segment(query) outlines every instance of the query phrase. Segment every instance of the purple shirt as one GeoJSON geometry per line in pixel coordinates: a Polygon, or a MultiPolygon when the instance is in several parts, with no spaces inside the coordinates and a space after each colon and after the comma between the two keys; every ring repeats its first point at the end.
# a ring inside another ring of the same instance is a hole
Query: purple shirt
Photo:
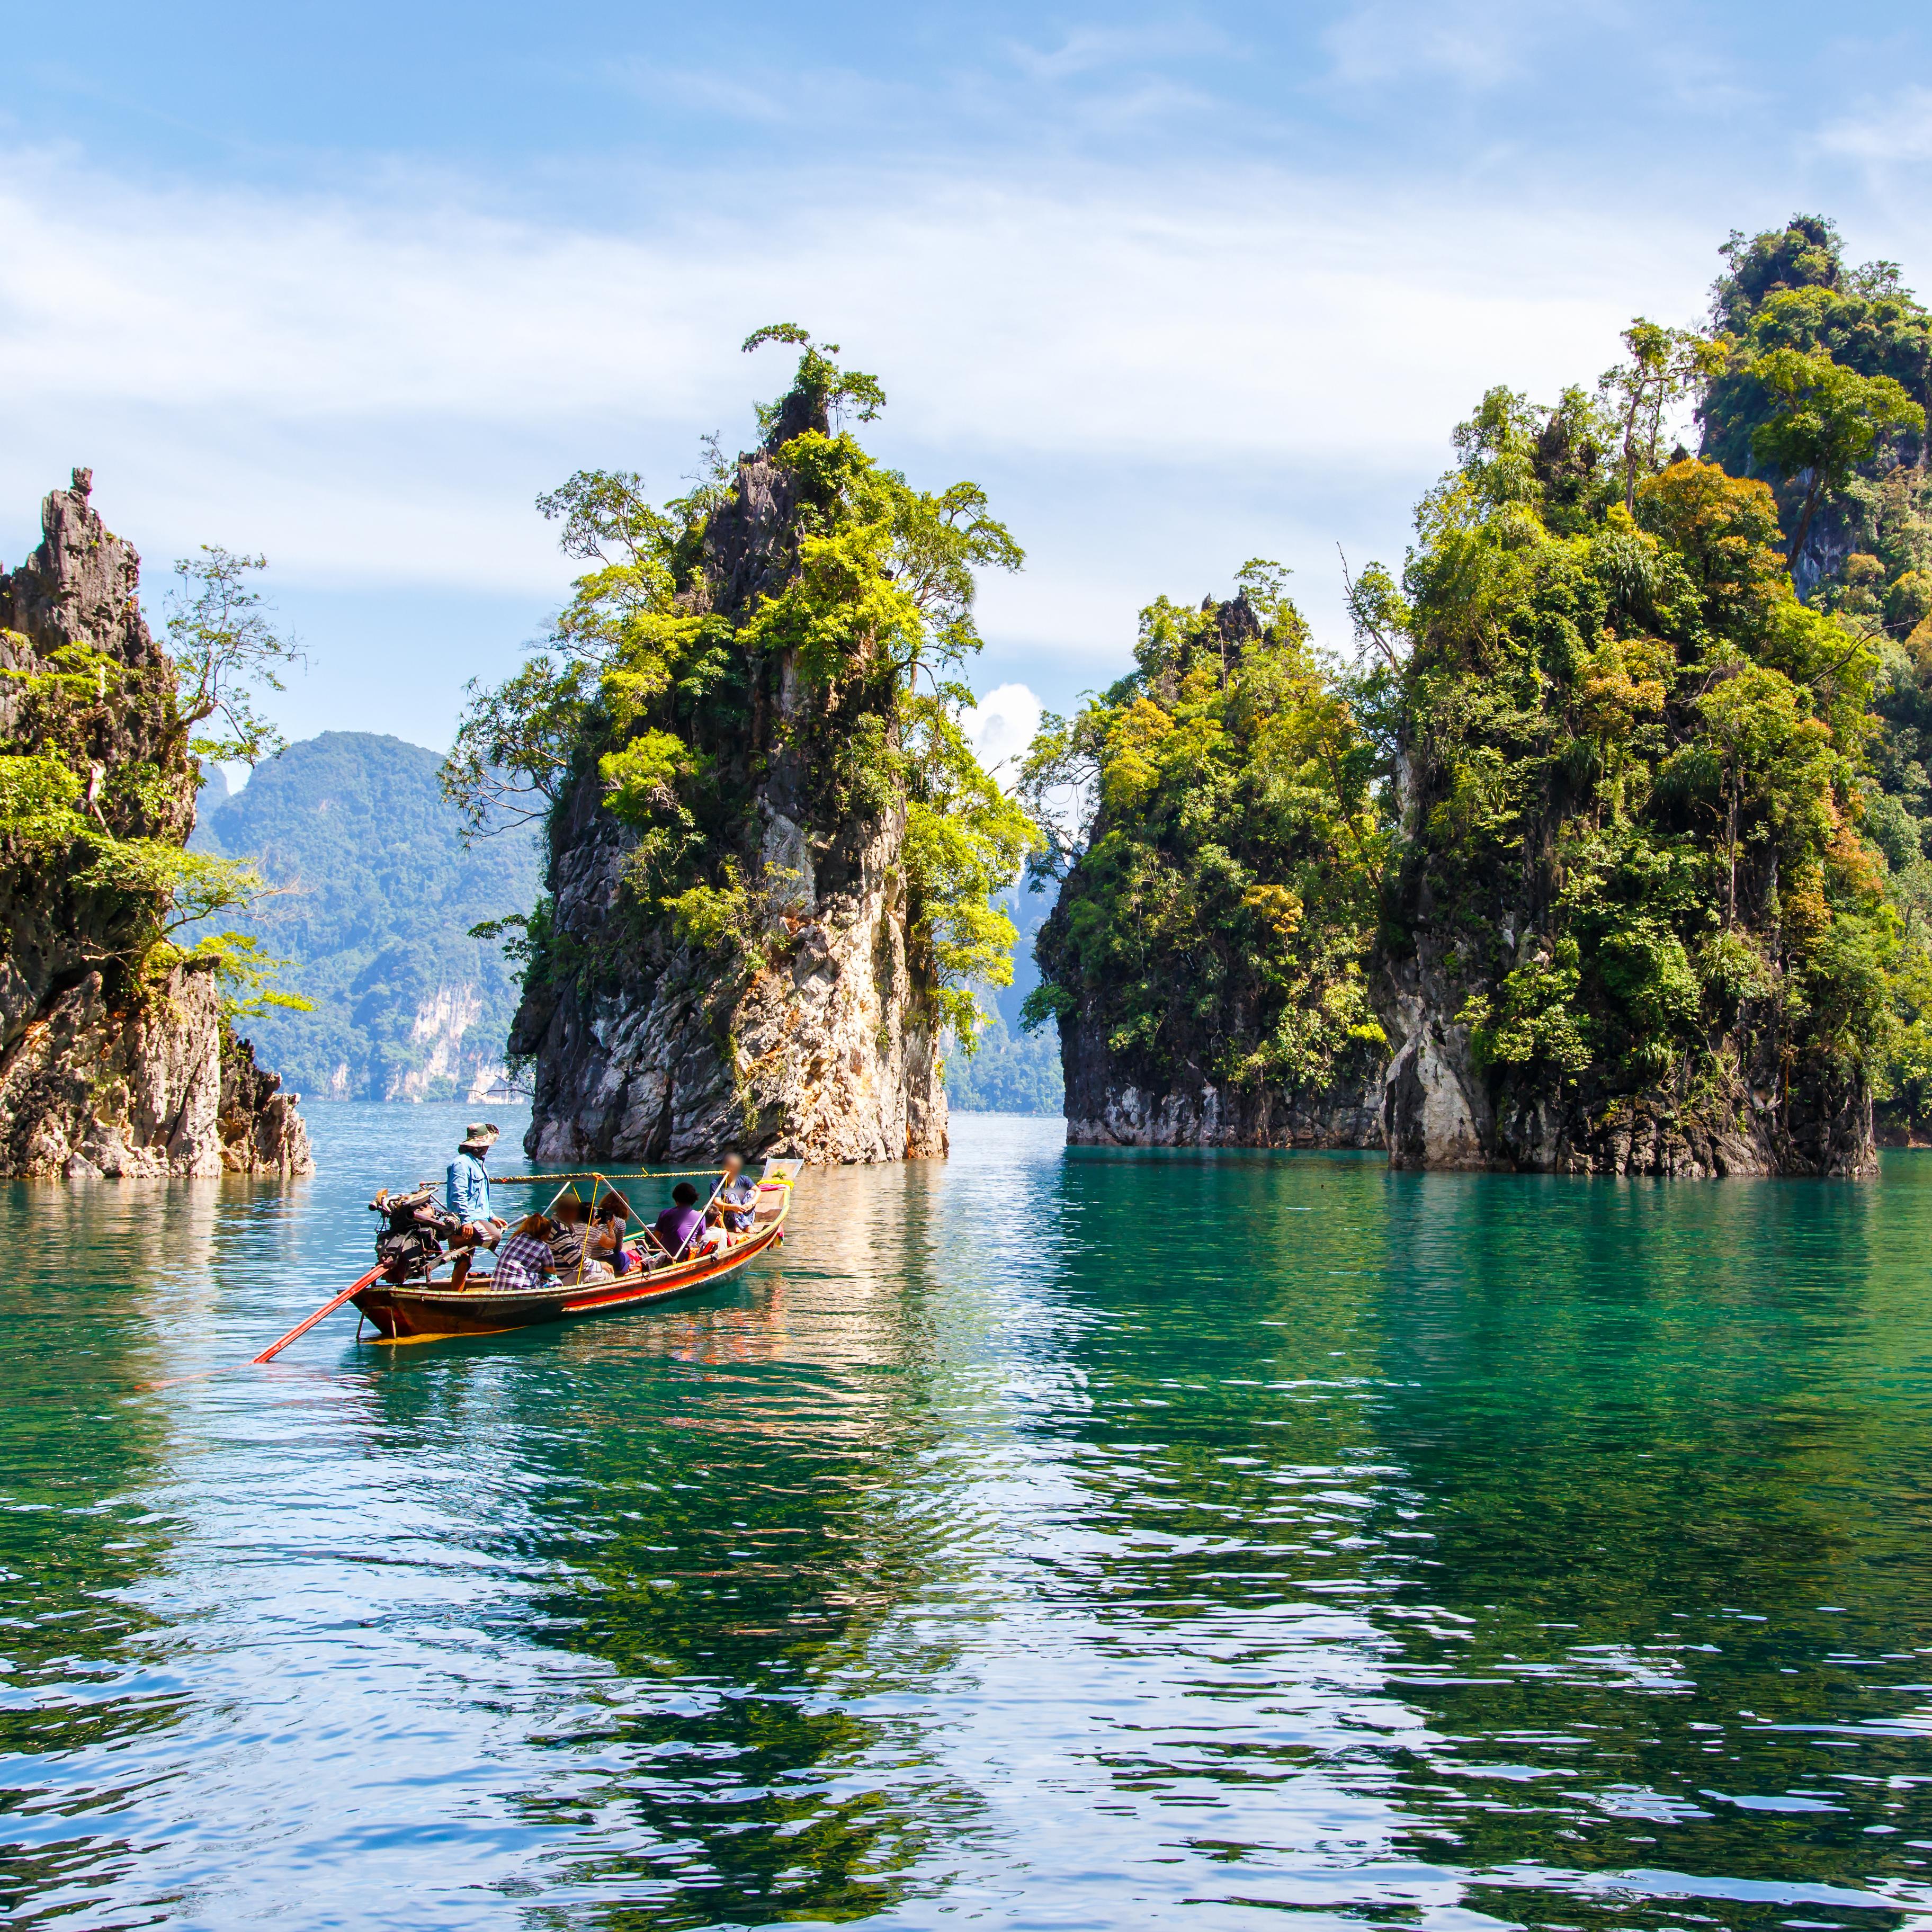
{"type": "Polygon", "coordinates": [[[668,1252],[674,1256],[683,1249],[703,1222],[702,1210],[694,1206],[668,1208],[658,1216],[653,1226],[656,1236],[668,1252]]]}

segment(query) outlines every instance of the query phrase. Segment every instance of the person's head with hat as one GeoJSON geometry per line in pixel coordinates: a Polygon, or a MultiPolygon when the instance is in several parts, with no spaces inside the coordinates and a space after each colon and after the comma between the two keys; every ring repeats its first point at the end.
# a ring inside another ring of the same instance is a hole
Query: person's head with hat
{"type": "Polygon", "coordinates": [[[500,1133],[494,1124],[478,1123],[468,1125],[455,1157],[447,1170],[445,1206],[460,1226],[452,1243],[460,1250],[452,1279],[453,1286],[462,1287],[467,1276],[471,1250],[478,1246],[492,1246],[505,1223],[492,1214],[484,1157],[500,1133]]]}

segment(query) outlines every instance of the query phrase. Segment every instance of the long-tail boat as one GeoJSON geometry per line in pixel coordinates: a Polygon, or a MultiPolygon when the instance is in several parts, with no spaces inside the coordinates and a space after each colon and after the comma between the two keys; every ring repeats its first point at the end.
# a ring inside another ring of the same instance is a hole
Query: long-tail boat
{"type": "Polygon", "coordinates": [[[640,1271],[602,1278],[545,1282],[536,1288],[497,1292],[490,1276],[472,1274],[460,1287],[448,1280],[368,1278],[340,1299],[350,1299],[386,1342],[408,1342],[503,1333],[530,1326],[647,1306],[708,1288],[777,1244],[781,1240],[800,1160],[770,1160],[763,1165],[751,1228],[722,1251],[662,1261],[640,1271]]]}

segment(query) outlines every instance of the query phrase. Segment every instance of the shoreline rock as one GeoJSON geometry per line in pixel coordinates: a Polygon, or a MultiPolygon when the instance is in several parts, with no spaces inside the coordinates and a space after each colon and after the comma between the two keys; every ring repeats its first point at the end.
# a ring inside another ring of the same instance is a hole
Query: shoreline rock
{"type": "MultiPolygon", "coordinates": [[[[84,842],[67,854],[0,848],[0,1172],[37,1178],[208,1176],[229,1172],[286,1175],[312,1172],[314,1162],[294,1100],[228,1032],[212,968],[190,962],[152,984],[133,966],[128,916],[109,895],[72,885],[87,850],[84,842]]],[[[11,574],[0,569],[0,665],[15,675],[0,679],[0,752],[62,762],[86,787],[88,810],[113,836],[184,842],[193,824],[197,773],[175,704],[173,664],[150,634],[139,607],[139,554],[106,530],[90,502],[91,472],[76,469],[70,489],[51,492],[42,505],[42,544],[11,574]],[[116,666],[114,688],[102,664],[95,689],[70,673],[52,702],[36,695],[63,648],[82,646],[116,666]]]]}

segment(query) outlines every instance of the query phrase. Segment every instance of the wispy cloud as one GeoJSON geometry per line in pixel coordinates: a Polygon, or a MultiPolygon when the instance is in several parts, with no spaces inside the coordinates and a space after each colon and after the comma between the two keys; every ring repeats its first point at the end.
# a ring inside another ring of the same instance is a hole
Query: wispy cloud
{"type": "Polygon", "coordinates": [[[1470,89],[1489,89],[1528,77],[1538,69],[1552,41],[1600,23],[1613,10],[1599,0],[1573,0],[1553,8],[1536,0],[1358,0],[1323,35],[1336,80],[1351,86],[1363,86],[1418,76],[1442,76],[1470,89]]]}
{"type": "MultiPolygon", "coordinates": [[[[1198,598],[1255,554],[1298,565],[1297,594],[1333,628],[1334,539],[1358,554],[1400,550],[1410,502],[1445,460],[1448,429],[1495,380],[1546,394],[1604,365],[1631,312],[1684,313],[1708,278],[1710,224],[1470,195],[1464,185],[1404,198],[1275,170],[850,173],[735,180],[730,170],[607,178],[573,222],[510,217],[507,195],[398,172],[327,194],[182,191],[130,184],[55,152],[14,153],[0,176],[0,392],[8,398],[8,436],[0,445],[0,556],[20,554],[41,491],[88,462],[110,521],[163,559],[212,539],[269,554],[280,583],[367,598],[500,596],[517,626],[488,647],[505,656],[569,574],[532,500],[576,467],[622,464],[670,495],[704,431],[748,442],[751,396],[773,394],[788,373],[777,351],[737,354],[752,327],[790,318],[842,342],[853,363],[879,372],[892,402],[874,436],[884,455],[922,480],[979,478],[1030,552],[1025,572],[988,584],[982,603],[989,682],[1023,682],[1056,705],[1118,673],[1140,605],[1160,590],[1198,598]]],[[[474,653],[427,676],[449,693],[476,668],[474,653]]]]}
{"type": "Polygon", "coordinates": [[[1224,53],[1233,45],[1226,33],[1216,24],[1198,17],[1129,27],[1085,26],[1070,30],[1052,44],[1040,45],[1012,40],[1004,44],[1013,64],[1035,81],[1056,82],[1108,71],[1224,53]]]}
{"type": "Polygon", "coordinates": [[[1816,144],[1822,152],[1856,161],[1880,170],[1932,161],[1932,87],[1915,84],[1906,86],[1888,100],[1870,101],[1854,112],[1828,123],[1819,130],[1816,144]]]}

